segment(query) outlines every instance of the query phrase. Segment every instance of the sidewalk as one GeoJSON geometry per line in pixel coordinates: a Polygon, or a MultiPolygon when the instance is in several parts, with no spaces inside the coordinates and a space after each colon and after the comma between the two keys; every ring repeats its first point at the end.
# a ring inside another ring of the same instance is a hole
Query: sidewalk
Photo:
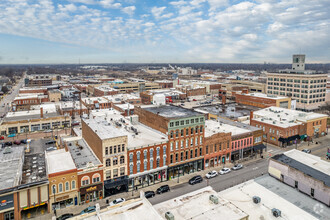
{"type": "MultiPolygon", "coordinates": [[[[103,199],[88,203],[88,204],[79,205],[57,210],[57,217],[58,217],[66,213],[72,213],[75,215],[79,215],[81,211],[90,206],[94,206],[98,202],[100,205],[101,209],[107,207],[106,200],[109,200],[109,202],[117,198],[124,198],[127,200],[140,197],[140,191],[155,191],[162,185],[169,185],[171,189],[177,186],[188,182],[191,177],[198,175],[200,175],[205,178],[205,174],[213,170],[220,171],[223,167],[222,165],[215,167],[210,167],[202,171],[189,174],[185,174],[184,176],[180,176],[179,179],[177,178],[167,181],[162,182],[143,188],[142,188],[137,191],[132,191],[120,193],[103,199]]],[[[262,159],[259,157],[248,160],[243,162],[238,162],[246,166],[260,160],[264,160],[268,157],[264,154],[264,159],[262,159]]],[[[34,218],[32,219],[40,220],[47,219],[51,219],[54,214],[52,210],[51,213],[47,213],[43,215],[34,218]]],[[[227,163],[225,167],[231,168],[234,165],[231,163],[227,163]]]]}

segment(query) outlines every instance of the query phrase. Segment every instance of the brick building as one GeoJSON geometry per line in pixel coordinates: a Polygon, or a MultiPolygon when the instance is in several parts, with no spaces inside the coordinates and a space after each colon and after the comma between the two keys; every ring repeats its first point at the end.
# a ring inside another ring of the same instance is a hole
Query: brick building
{"type": "Polygon", "coordinates": [[[63,140],[66,150],[69,151],[74,161],[77,168],[77,176],[78,180],[77,185],[79,190],[78,193],[78,203],[81,204],[86,203],[97,200],[103,198],[103,166],[99,159],[95,155],[86,142],[80,137],[68,137],[63,140]]]}
{"type": "Polygon", "coordinates": [[[119,125],[108,122],[103,118],[96,117],[93,119],[82,119],[82,136],[83,138],[91,148],[97,157],[103,165],[104,189],[104,195],[105,197],[121,192],[128,190],[127,165],[127,135],[124,134],[117,129],[119,125]]]}
{"type": "Polygon", "coordinates": [[[47,88],[33,87],[23,87],[25,88],[21,88],[19,91],[19,94],[24,94],[28,93],[31,94],[33,93],[42,94],[46,95],[47,93],[47,88]]]}
{"type": "Polygon", "coordinates": [[[229,132],[223,132],[218,130],[219,126],[219,122],[210,120],[206,120],[205,123],[205,131],[204,164],[205,168],[211,167],[215,167],[223,165],[223,166],[227,163],[225,162],[230,162],[231,146],[231,133],[229,132]]]}
{"type": "Polygon", "coordinates": [[[30,75],[26,78],[25,79],[25,86],[28,87],[33,87],[48,86],[52,85],[52,77],[49,75],[30,75]]]}
{"type": "Polygon", "coordinates": [[[205,123],[203,114],[187,109],[175,106],[160,106],[158,107],[136,107],[135,112],[139,117],[140,122],[167,135],[169,140],[169,147],[167,151],[167,163],[169,167],[168,170],[168,178],[172,179],[184,174],[198,171],[204,169],[204,157],[203,153],[204,133],[204,127],[205,123]]]}
{"type": "Polygon", "coordinates": [[[254,111],[250,118],[250,124],[257,127],[262,128],[264,133],[263,140],[278,146],[286,146],[300,141],[301,140],[310,140],[314,137],[317,137],[325,135],[327,130],[327,120],[328,116],[323,114],[308,112],[310,113],[294,110],[277,107],[270,107],[268,108],[254,111]]]}
{"type": "Polygon", "coordinates": [[[94,87],[94,91],[93,95],[99,97],[101,96],[112,95],[118,94],[118,90],[115,89],[109,86],[105,85],[100,85],[102,86],[94,87]]]}
{"type": "Polygon", "coordinates": [[[112,104],[111,101],[103,97],[90,97],[88,98],[82,98],[81,101],[84,106],[89,110],[100,109],[104,109],[111,108],[112,104]]]}
{"type": "Polygon", "coordinates": [[[15,97],[13,103],[12,103],[14,112],[15,111],[25,110],[29,110],[31,105],[37,105],[45,102],[49,102],[48,96],[46,95],[37,95],[37,94],[35,95],[21,96],[15,97]]]}
{"type": "Polygon", "coordinates": [[[236,103],[242,104],[245,105],[249,105],[261,108],[266,108],[271,106],[280,107],[291,109],[291,99],[290,97],[286,97],[273,95],[268,95],[261,93],[253,93],[245,94],[235,93],[235,99],[236,103]]]}
{"type": "Polygon", "coordinates": [[[165,80],[158,80],[154,82],[158,83],[161,88],[173,88],[173,81],[165,80]]]}
{"type": "Polygon", "coordinates": [[[77,180],[78,182],[77,173],[77,169],[75,164],[72,158],[70,153],[65,151],[65,149],[62,149],[54,151],[46,152],[46,155],[45,155],[47,167],[46,166],[48,176],[49,184],[49,199],[50,207],[52,207],[52,210],[57,209],[65,208],[74,205],[78,205],[78,189],[77,180]]]}

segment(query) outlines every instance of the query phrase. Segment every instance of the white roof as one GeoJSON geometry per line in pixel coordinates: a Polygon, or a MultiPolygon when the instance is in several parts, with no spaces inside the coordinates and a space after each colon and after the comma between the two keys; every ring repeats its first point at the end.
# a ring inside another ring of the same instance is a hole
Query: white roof
{"type": "Polygon", "coordinates": [[[251,180],[241,184],[220,192],[217,194],[222,198],[227,200],[243,211],[249,215],[249,219],[265,219],[269,220],[276,219],[290,219],[309,220],[318,219],[313,216],[305,211],[294,204],[285,199],[264,187],[253,180],[251,180]],[[280,210],[282,216],[277,218],[273,216],[271,209],[276,208],[280,210]],[[253,196],[257,196],[261,198],[261,204],[256,204],[252,201],[253,196]]]}
{"type": "Polygon", "coordinates": [[[241,128],[231,125],[223,123],[221,125],[220,122],[212,120],[206,120],[205,123],[205,137],[209,137],[217,133],[219,133],[223,132],[227,133],[231,132],[232,134],[232,136],[238,135],[251,132],[250,130],[242,128],[241,128]]]}
{"type": "Polygon", "coordinates": [[[94,102],[103,103],[109,103],[109,100],[108,100],[103,97],[89,97],[87,98],[82,98],[82,101],[87,104],[94,104],[94,102]]]}
{"type": "Polygon", "coordinates": [[[268,95],[269,94],[259,93],[251,93],[247,94],[240,94],[243,95],[254,97],[264,98],[276,100],[288,98],[289,97],[282,96],[268,95]]]}
{"type": "Polygon", "coordinates": [[[295,160],[313,168],[319,171],[328,175],[330,174],[330,166],[329,162],[322,160],[321,158],[311,154],[307,154],[304,152],[297,150],[293,149],[291,150],[286,152],[283,154],[295,160]]]}
{"type": "Polygon", "coordinates": [[[108,207],[106,209],[102,209],[99,216],[98,216],[94,213],[74,217],[74,219],[97,220],[104,220],[108,219],[115,220],[129,220],[133,219],[154,220],[161,219],[161,217],[154,209],[150,203],[147,199],[132,199],[134,200],[129,200],[127,201],[114,206],[108,207]]]}
{"type": "Polygon", "coordinates": [[[166,212],[170,212],[174,215],[174,219],[178,220],[191,219],[201,220],[208,219],[220,219],[219,216],[222,219],[234,220],[243,219],[248,216],[245,212],[231,203],[218,196],[216,192],[209,186],[175,198],[158,204],[154,206],[158,213],[164,218],[166,212]],[[217,204],[212,203],[209,198],[212,195],[217,196],[219,203],[217,204]]]}
{"type": "Polygon", "coordinates": [[[66,152],[65,149],[59,149],[61,150],[49,151],[51,152],[46,152],[45,156],[46,158],[47,170],[48,174],[58,173],[59,172],[76,169],[75,163],[74,162],[71,156],[70,152],[66,152]]]}
{"type": "Polygon", "coordinates": [[[117,107],[124,110],[130,109],[134,109],[134,105],[130,104],[126,103],[128,104],[116,104],[117,107]]]}
{"type": "Polygon", "coordinates": [[[305,112],[283,108],[277,107],[269,107],[267,108],[256,111],[253,112],[253,120],[259,121],[265,123],[272,124],[275,126],[284,127],[284,128],[302,124],[302,122],[306,122],[310,120],[326,117],[328,116],[324,114],[315,113],[311,112],[305,112]]]}

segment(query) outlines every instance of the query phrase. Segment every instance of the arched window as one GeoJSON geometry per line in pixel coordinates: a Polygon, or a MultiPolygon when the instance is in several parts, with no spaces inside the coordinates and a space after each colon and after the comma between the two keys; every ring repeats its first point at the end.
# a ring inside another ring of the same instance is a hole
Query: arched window
{"type": "Polygon", "coordinates": [[[114,159],[113,157],[113,164],[114,166],[118,164],[118,160],[116,156],[114,159]]]}
{"type": "Polygon", "coordinates": [[[56,194],[56,185],[53,185],[52,188],[52,193],[55,194],[56,194]]]}
{"type": "Polygon", "coordinates": [[[101,180],[101,175],[99,173],[95,173],[92,177],[93,184],[94,183],[102,181],[101,180]]]}
{"type": "Polygon", "coordinates": [[[111,160],[109,159],[106,160],[106,165],[107,167],[111,166],[111,160]]]}
{"type": "Polygon", "coordinates": [[[138,151],[136,152],[137,156],[137,160],[138,162],[141,158],[140,157],[141,154],[140,151],[138,151]]]}
{"type": "Polygon", "coordinates": [[[59,185],[59,193],[63,192],[63,184],[61,182],[59,185]]]}
{"type": "Polygon", "coordinates": [[[66,182],[65,185],[65,191],[69,191],[70,190],[69,183],[70,182],[66,182]]]}
{"type": "Polygon", "coordinates": [[[74,189],[76,188],[76,182],[74,181],[73,180],[71,185],[73,190],[74,189]]]}
{"type": "Polygon", "coordinates": [[[120,158],[120,164],[124,164],[125,162],[125,158],[126,157],[122,156],[120,158]]]}
{"type": "Polygon", "coordinates": [[[81,180],[81,184],[82,186],[87,185],[91,184],[90,183],[90,178],[88,176],[84,176],[81,180]]]}

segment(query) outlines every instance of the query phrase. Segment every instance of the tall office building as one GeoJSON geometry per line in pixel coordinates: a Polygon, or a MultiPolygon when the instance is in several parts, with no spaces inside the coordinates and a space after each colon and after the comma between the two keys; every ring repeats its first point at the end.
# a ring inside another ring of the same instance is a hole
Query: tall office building
{"type": "Polygon", "coordinates": [[[287,69],[274,73],[267,73],[267,95],[279,95],[291,97],[297,101],[297,109],[304,111],[313,111],[317,109],[322,105],[325,104],[326,90],[327,74],[322,73],[310,70],[305,70],[305,55],[299,54],[297,55],[293,55],[292,69],[287,69]]]}

